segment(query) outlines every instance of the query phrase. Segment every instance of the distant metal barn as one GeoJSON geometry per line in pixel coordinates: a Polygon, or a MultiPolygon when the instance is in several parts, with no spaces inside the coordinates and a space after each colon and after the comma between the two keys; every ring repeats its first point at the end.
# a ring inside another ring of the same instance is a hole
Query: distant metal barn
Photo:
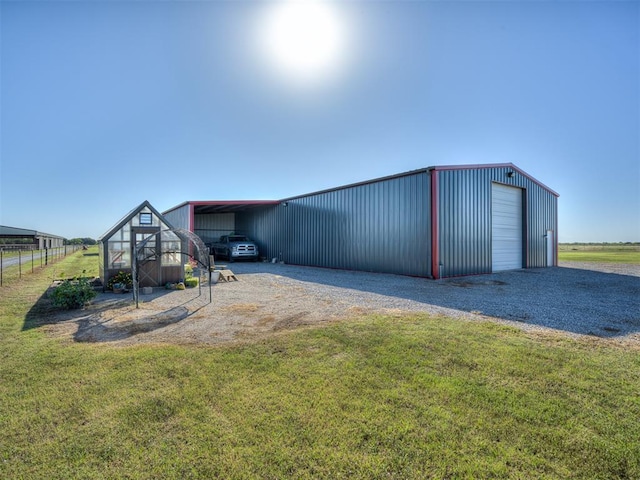
{"type": "Polygon", "coordinates": [[[186,202],[163,213],[172,224],[198,233],[206,242],[232,231],[248,235],[259,244],[263,256],[267,259],[275,258],[291,264],[391,273],[436,278],[489,273],[497,271],[557,265],[557,193],[512,164],[436,166],[276,201],[186,202]]]}
{"type": "Polygon", "coordinates": [[[60,247],[64,245],[64,238],[62,237],[32,230],[0,225],[0,239],[5,249],[7,245],[18,244],[21,248],[36,249],[43,249],[60,247]]]}

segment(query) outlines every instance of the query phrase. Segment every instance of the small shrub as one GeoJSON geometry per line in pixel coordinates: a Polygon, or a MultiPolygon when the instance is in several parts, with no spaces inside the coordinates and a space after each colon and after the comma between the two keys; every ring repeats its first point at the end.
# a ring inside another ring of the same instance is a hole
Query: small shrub
{"type": "Polygon", "coordinates": [[[110,278],[107,283],[107,288],[111,291],[116,283],[125,285],[126,288],[131,288],[133,283],[132,278],[132,273],[128,272],[119,271],[118,273],[110,278]]]}
{"type": "Polygon", "coordinates": [[[184,265],[184,269],[185,277],[187,278],[191,278],[193,275],[193,266],[189,263],[188,263],[184,265]]]}
{"type": "Polygon", "coordinates": [[[76,309],[84,307],[87,303],[95,297],[96,293],[87,279],[83,278],[74,281],[66,280],[57,287],[56,287],[51,296],[53,305],[65,309],[76,309]]]}
{"type": "Polygon", "coordinates": [[[189,277],[185,279],[184,283],[186,287],[191,288],[198,286],[198,278],[196,277],[189,277]]]}

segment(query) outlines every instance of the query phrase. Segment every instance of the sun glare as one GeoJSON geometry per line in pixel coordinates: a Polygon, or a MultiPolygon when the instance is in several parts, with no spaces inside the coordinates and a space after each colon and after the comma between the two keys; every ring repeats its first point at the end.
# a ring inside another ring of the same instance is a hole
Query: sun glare
{"type": "Polygon", "coordinates": [[[261,46],[267,59],[279,73],[294,81],[305,83],[315,83],[333,75],[339,70],[344,60],[346,33],[342,22],[335,7],[327,1],[319,0],[284,0],[275,4],[267,11],[260,37],[261,46]]]}

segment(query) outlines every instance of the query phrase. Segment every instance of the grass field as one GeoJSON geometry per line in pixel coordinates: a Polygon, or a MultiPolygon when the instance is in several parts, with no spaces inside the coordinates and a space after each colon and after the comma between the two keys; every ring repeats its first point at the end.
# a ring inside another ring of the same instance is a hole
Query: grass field
{"type": "Polygon", "coordinates": [[[617,263],[640,264],[640,244],[560,244],[558,248],[558,260],[569,261],[589,262],[602,263],[617,263]]]}
{"type": "MultiPolygon", "coordinates": [[[[2,251],[2,258],[3,263],[1,267],[2,285],[6,286],[21,280],[22,276],[30,275],[37,270],[41,270],[44,267],[48,267],[50,274],[57,269],[53,265],[63,259],[65,251],[63,247],[57,247],[54,249],[50,249],[45,261],[45,250],[23,251],[2,251]],[[21,264],[8,265],[11,259],[21,258],[23,263],[21,264]]],[[[79,247],[69,247],[69,254],[71,254],[73,248],[81,248],[79,247]]],[[[96,255],[97,251],[96,247],[93,247],[96,255]]],[[[65,273],[61,272],[58,269],[58,273],[65,273]]]]}
{"type": "MultiPolygon", "coordinates": [[[[403,478],[640,478],[640,351],[586,339],[574,340],[556,335],[535,335],[492,323],[473,323],[431,316],[376,317],[281,333],[265,340],[211,347],[157,345],[119,348],[105,344],[76,344],[46,337],[46,327],[25,329],[25,318],[47,314],[32,308],[49,283],[49,271],[41,270],[0,292],[0,478],[181,478],[403,478]]],[[[91,270],[97,259],[79,252],[59,263],[69,275],[91,270]]]]}

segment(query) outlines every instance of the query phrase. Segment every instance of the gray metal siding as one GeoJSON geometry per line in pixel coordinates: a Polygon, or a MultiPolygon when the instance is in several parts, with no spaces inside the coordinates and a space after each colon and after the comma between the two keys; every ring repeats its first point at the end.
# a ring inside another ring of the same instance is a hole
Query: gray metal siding
{"type": "Polygon", "coordinates": [[[524,208],[523,217],[524,223],[523,244],[526,267],[545,267],[545,238],[546,230],[553,230],[557,239],[557,197],[517,171],[511,179],[506,174],[514,169],[507,167],[492,168],[439,170],[431,173],[438,175],[438,218],[439,260],[442,277],[487,273],[491,273],[491,186],[493,182],[524,188],[524,208]]]}
{"type": "Polygon", "coordinates": [[[218,240],[220,236],[233,233],[236,229],[236,213],[217,213],[213,214],[199,214],[194,216],[194,233],[198,235],[205,243],[212,243],[218,240]]]}
{"type": "Polygon", "coordinates": [[[424,171],[418,173],[296,198],[276,207],[238,214],[238,228],[250,235],[258,242],[263,255],[270,259],[275,257],[288,263],[295,264],[422,276],[430,276],[431,255],[430,240],[430,193],[429,174],[424,171]]]}
{"type": "Polygon", "coordinates": [[[452,171],[431,172],[438,175],[438,207],[439,257],[440,276],[444,277],[457,275],[486,273],[491,271],[491,254],[490,187],[489,172],[485,170],[462,170],[452,171]]]}
{"type": "Polygon", "coordinates": [[[180,207],[174,209],[170,211],[163,213],[163,216],[174,228],[178,228],[188,230],[190,229],[190,206],[191,205],[187,204],[180,207]]]}
{"type": "Polygon", "coordinates": [[[526,215],[525,219],[528,224],[526,240],[527,242],[527,267],[546,267],[546,239],[545,237],[547,229],[553,231],[554,239],[553,253],[554,265],[557,266],[557,242],[558,236],[557,227],[558,223],[557,218],[557,197],[553,196],[539,186],[535,184],[532,187],[527,189],[526,204],[525,209],[526,215]]]}

